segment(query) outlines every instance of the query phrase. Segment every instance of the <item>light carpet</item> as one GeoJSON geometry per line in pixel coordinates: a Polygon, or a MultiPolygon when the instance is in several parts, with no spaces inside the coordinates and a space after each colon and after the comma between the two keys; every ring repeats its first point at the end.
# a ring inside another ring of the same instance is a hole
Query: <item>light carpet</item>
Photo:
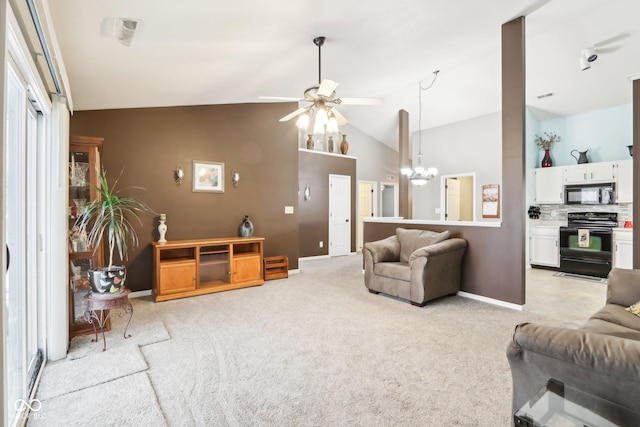
{"type": "Polygon", "coordinates": [[[147,369],[147,363],[143,358],[137,345],[132,343],[124,345],[87,357],[75,360],[64,359],[48,363],[43,371],[39,386],[35,397],[43,401],[76,391],[85,389],[139,372],[147,369]]]}
{"type": "Polygon", "coordinates": [[[123,377],[110,382],[100,384],[89,389],[81,390],[66,394],[57,398],[43,401],[39,412],[30,413],[28,425],[48,427],[91,426],[167,426],[166,421],[157,401],[148,377],[144,371],[135,374],[123,377]]]}
{"type": "MultiPolygon", "coordinates": [[[[135,300],[135,309],[146,322],[162,321],[172,339],[139,348],[148,366],[147,373],[167,423],[174,426],[509,426],[511,417],[511,377],[506,355],[506,348],[516,324],[526,321],[557,324],[557,321],[530,313],[512,310],[460,297],[442,298],[419,308],[396,298],[368,293],[363,283],[362,260],[360,255],[301,262],[300,273],[256,287],[159,303],[143,300],[135,300]]],[[[83,393],[69,405],[88,408],[92,405],[90,394],[83,393]]],[[[76,425],[72,411],[60,420],[60,425],[76,425]]],[[[121,420],[125,415],[115,406],[112,420],[121,420]]],[[[108,418],[101,425],[113,425],[108,418]]]]}
{"type": "MultiPolygon", "coordinates": [[[[129,315],[120,317],[116,316],[112,318],[112,326],[111,331],[106,331],[105,336],[107,349],[112,349],[124,345],[133,343],[139,346],[143,346],[171,339],[162,321],[161,320],[149,321],[143,318],[134,310],[134,316],[127,330],[127,334],[132,336],[124,340],[124,331],[129,315]]],[[[73,360],[82,358],[92,354],[100,354],[103,350],[103,345],[102,334],[98,332],[98,341],[94,343],[95,334],[90,334],[73,337],[70,342],[67,359],[73,360]]]]}

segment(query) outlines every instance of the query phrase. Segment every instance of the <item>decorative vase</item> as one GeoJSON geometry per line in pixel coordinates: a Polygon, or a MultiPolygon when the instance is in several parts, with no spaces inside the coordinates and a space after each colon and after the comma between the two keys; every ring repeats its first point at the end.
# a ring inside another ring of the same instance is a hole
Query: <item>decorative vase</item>
{"type": "Polygon", "coordinates": [[[89,270],[89,282],[91,286],[91,292],[95,295],[111,295],[123,292],[126,278],[126,267],[123,265],[114,265],[110,267],[101,267],[89,270]]]}
{"type": "Polygon", "coordinates": [[[328,141],[328,151],[331,153],[335,152],[334,151],[334,144],[333,137],[331,136],[329,136],[328,141]]]}
{"type": "Polygon", "coordinates": [[[545,149],[545,154],[542,160],[541,166],[544,168],[545,167],[550,167],[554,165],[550,156],[549,149],[545,149]]]}
{"type": "Polygon", "coordinates": [[[343,134],[342,136],[342,140],[340,144],[340,150],[343,155],[346,155],[348,151],[349,147],[349,145],[346,139],[346,134],[343,134]]]}
{"type": "Polygon", "coordinates": [[[587,156],[588,149],[585,151],[581,152],[577,150],[571,150],[570,154],[577,162],[579,164],[589,163],[589,160],[587,156]],[[578,157],[577,157],[572,153],[578,153],[578,157]]]}
{"type": "Polygon", "coordinates": [[[242,237],[250,237],[253,235],[254,231],[254,226],[247,215],[245,215],[242,222],[239,227],[238,232],[239,236],[242,237]]]}
{"type": "Polygon", "coordinates": [[[314,146],[314,142],[312,138],[312,135],[308,135],[308,138],[306,142],[307,149],[312,150],[313,150],[314,146]]]}
{"type": "Polygon", "coordinates": [[[167,241],[165,237],[167,229],[167,225],[165,224],[166,218],[166,214],[160,214],[160,218],[159,220],[160,224],[158,226],[159,238],[158,243],[166,243],[167,241]]]}

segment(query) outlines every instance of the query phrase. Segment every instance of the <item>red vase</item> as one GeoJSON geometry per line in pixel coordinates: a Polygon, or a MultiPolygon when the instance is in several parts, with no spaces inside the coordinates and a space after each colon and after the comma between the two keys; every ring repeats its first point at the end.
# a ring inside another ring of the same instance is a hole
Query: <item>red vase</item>
{"type": "Polygon", "coordinates": [[[541,166],[544,168],[545,167],[550,167],[554,165],[550,156],[549,149],[545,149],[545,154],[542,160],[541,166]]]}

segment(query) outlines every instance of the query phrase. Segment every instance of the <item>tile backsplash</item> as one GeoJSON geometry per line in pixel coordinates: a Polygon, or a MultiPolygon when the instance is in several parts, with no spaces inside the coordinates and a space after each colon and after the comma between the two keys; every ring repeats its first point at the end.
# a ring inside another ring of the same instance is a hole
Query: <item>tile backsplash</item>
{"type": "Polygon", "coordinates": [[[562,221],[567,219],[567,212],[617,212],[618,216],[618,222],[623,222],[628,220],[632,220],[633,210],[633,205],[631,204],[594,205],[578,205],[540,204],[540,213],[539,220],[547,220],[562,221]]]}

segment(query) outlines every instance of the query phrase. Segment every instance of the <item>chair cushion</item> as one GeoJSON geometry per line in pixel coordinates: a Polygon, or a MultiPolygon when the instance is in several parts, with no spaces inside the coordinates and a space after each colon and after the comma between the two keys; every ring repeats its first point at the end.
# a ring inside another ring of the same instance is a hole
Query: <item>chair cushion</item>
{"type": "Polygon", "coordinates": [[[374,269],[374,274],[378,276],[388,277],[387,278],[409,282],[411,281],[411,270],[408,263],[400,262],[383,262],[375,264],[374,269]]]}
{"type": "Polygon", "coordinates": [[[428,230],[407,229],[401,228],[396,228],[396,234],[400,243],[400,262],[408,262],[411,255],[417,249],[449,239],[451,234],[448,230],[440,233],[428,230]]]}

